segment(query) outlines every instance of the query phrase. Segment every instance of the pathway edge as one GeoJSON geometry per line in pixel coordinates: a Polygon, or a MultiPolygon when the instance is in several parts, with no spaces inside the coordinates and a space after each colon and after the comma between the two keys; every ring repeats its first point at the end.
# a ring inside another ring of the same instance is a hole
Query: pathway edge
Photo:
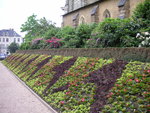
{"type": "Polygon", "coordinates": [[[14,77],[25,87],[37,98],[40,102],[50,110],[55,113],[59,113],[55,110],[47,103],[38,95],[28,86],[24,83],[26,82],[24,82],[17,76],[8,68],[1,62],[1,63],[13,76],[14,77]]]}

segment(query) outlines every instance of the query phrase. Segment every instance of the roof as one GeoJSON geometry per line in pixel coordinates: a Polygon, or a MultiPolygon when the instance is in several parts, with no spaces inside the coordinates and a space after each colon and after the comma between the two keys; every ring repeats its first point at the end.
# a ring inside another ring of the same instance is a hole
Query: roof
{"type": "Polygon", "coordinates": [[[126,0],[120,0],[118,4],[118,7],[124,6],[126,2],[126,0]]]}
{"type": "MultiPolygon", "coordinates": [[[[75,12],[79,10],[87,7],[96,5],[98,3],[104,1],[102,0],[95,0],[94,2],[90,3],[78,8],[68,12],[62,15],[63,16],[65,16],[71,13],[75,12]]],[[[96,7],[95,8],[96,10],[96,7]]],[[[92,12],[91,11],[91,13],[92,13],[92,12]]]]}
{"type": "Polygon", "coordinates": [[[0,30],[0,36],[4,36],[13,37],[20,37],[22,36],[17,33],[12,29],[2,29],[4,30],[0,30]]]}

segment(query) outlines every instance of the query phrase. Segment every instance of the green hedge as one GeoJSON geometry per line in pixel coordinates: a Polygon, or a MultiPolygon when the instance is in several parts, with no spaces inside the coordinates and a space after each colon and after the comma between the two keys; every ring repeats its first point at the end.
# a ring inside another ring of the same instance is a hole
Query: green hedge
{"type": "Polygon", "coordinates": [[[107,58],[111,58],[120,59],[128,61],[135,61],[150,62],[150,48],[92,48],[88,49],[84,48],[67,48],[63,49],[49,49],[45,50],[47,49],[33,50],[18,50],[17,53],[21,53],[38,54],[42,54],[55,55],[72,56],[79,56],[94,57],[107,58]]]}

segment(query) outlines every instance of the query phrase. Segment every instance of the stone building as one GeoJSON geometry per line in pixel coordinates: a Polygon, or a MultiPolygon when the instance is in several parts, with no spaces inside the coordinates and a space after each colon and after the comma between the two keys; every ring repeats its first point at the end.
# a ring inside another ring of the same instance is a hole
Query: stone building
{"type": "Polygon", "coordinates": [[[62,26],[73,26],[75,27],[82,23],[90,23],[95,22],[97,23],[102,21],[106,18],[120,18],[122,19],[130,17],[132,15],[133,11],[137,5],[138,4],[145,0],[66,0],[66,2],[65,7],[61,8],[65,11],[65,14],[63,16],[63,21],[62,26]]]}
{"type": "Polygon", "coordinates": [[[9,54],[8,46],[13,42],[17,43],[17,44],[21,45],[22,42],[23,44],[23,38],[17,33],[12,29],[2,29],[4,30],[0,30],[0,53],[9,54]]]}

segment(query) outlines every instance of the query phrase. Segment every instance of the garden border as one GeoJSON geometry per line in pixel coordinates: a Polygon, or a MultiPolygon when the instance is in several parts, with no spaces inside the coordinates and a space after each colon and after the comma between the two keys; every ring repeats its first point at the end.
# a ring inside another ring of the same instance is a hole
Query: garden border
{"type": "Polygon", "coordinates": [[[24,83],[26,82],[24,82],[17,76],[9,69],[3,64],[3,66],[5,66],[8,71],[17,79],[20,83],[32,93],[38,100],[52,112],[55,113],[60,113],[55,110],[47,103],[37,94],[28,86],[24,83]]]}

